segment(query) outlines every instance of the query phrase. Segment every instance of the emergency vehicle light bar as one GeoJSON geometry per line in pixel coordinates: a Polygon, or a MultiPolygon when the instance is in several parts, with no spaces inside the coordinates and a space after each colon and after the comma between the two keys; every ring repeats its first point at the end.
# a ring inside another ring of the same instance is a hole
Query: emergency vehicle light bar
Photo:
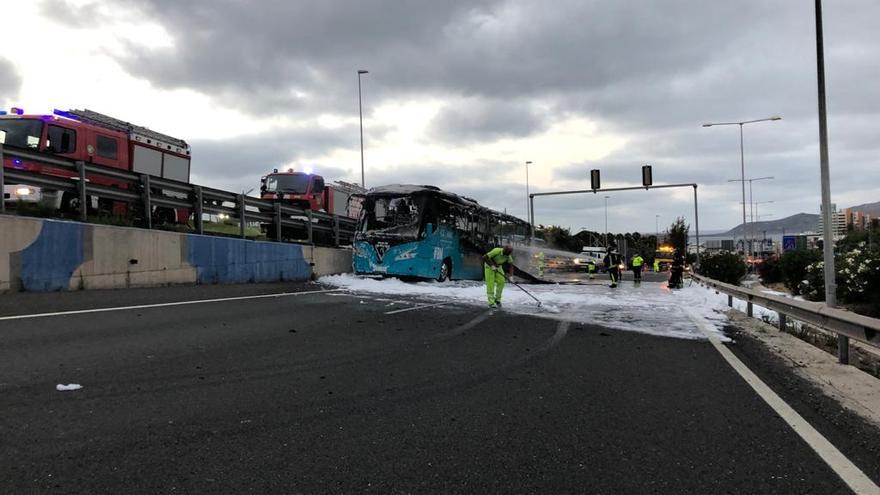
{"type": "Polygon", "coordinates": [[[71,113],[72,112],[65,111],[58,109],[54,109],[52,114],[59,116],[67,118],[78,121],[82,120],[77,116],[71,113]]]}

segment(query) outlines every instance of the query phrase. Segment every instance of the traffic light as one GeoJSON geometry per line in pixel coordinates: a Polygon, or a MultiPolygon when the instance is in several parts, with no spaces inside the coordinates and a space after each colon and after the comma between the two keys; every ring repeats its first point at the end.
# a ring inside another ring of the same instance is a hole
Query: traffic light
{"type": "Polygon", "coordinates": [[[593,169],[590,171],[591,185],[591,189],[596,190],[601,189],[600,182],[600,169],[593,169]]]}
{"type": "Polygon", "coordinates": [[[652,185],[652,167],[649,165],[643,165],[642,168],[642,180],[643,186],[648,187],[652,185]]]}

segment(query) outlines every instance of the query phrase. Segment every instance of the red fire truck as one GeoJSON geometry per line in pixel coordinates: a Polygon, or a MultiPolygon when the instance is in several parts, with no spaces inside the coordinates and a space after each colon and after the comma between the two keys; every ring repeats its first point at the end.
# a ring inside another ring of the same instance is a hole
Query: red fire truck
{"type": "Polygon", "coordinates": [[[353,194],[365,192],[363,188],[357,185],[340,181],[330,184],[326,184],[322,176],[305,172],[298,172],[291,169],[286,172],[280,172],[276,169],[261,179],[261,198],[268,200],[277,200],[287,205],[306,210],[320,211],[347,217],[356,218],[360,211],[357,204],[350,204],[349,200],[353,194]]]}
{"type": "MultiPolygon", "coordinates": [[[[361,210],[361,202],[359,197],[352,195],[365,193],[365,189],[358,185],[341,181],[337,181],[331,184],[326,184],[322,176],[302,171],[295,171],[291,168],[287,172],[276,170],[261,178],[261,199],[276,201],[286,205],[305,210],[319,211],[346,217],[357,218],[361,210]]],[[[263,230],[271,237],[275,236],[273,224],[263,225],[263,230]]]]}
{"type": "MultiPolygon", "coordinates": [[[[27,115],[20,109],[14,107],[10,113],[0,112],[0,143],[12,147],[165,178],[188,183],[190,179],[190,146],[184,141],[89,110],[55,110],[53,115],[27,115]]],[[[22,184],[4,187],[4,201],[38,202],[65,212],[77,211],[80,207],[78,195],[67,192],[63,193],[22,184]]],[[[3,167],[24,170],[62,177],[72,177],[77,174],[70,170],[4,156],[3,167]]],[[[123,215],[129,211],[125,203],[98,197],[89,197],[87,207],[91,210],[123,215]]],[[[190,211],[155,207],[151,214],[160,223],[186,223],[190,211]]],[[[91,183],[128,189],[128,183],[104,177],[86,176],[91,183]]]]}

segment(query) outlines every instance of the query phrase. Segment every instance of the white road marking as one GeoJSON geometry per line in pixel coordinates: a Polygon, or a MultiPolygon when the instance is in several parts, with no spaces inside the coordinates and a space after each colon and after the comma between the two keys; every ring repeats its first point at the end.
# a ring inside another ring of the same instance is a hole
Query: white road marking
{"type": "Polygon", "coordinates": [[[384,313],[387,315],[395,314],[427,308],[443,306],[451,304],[450,302],[443,302],[445,303],[428,304],[420,305],[409,308],[402,309],[388,312],[384,313]]]}
{"type": "Polygon", "coordinates": [[[491,310],[487,310],[480,314],[470,321],[460,326],[441,334],[437,337],[442,339],[456,336],[473,328],[487,319],[494,312],[491,310]]]}
{"type": "Polygon", "coordinates": [[[120,311],[175,306],[211,303],[255,299],[274,298],[326,293],[339,291],[344,289],[328,289],[326,290],[296,292],[289,292],[269,294],[198,300],[128,306],[121,307],[99,308],[48,313],[31,314],[0,317],[0,321],[16,320],[58,316],[120,311]]]}
{"type": "Polygon", "coordinates": [[[517,360],[514,364],[520,364],[528,361],[544,353],[549,351],[559,344],[563,338],[567,335],[571,322],[567,321],[560,321],[553,336],[542,344],[537,348],[531,351],[517,360]]]}
{"type": "Polygon", "coordinates": [[[556,331],[553,336],[540,347],[533,353],[535,354],[548,351],[554,347],[566,336],[568,331],[570,327],[571,322],[567,321],[560,321],[557,327],[556,331]]]}
{"type": "Polygon", "coordinates": [[[790,406],[774,392],[756,375],[729,349],[719,339],[713,328],[707,328],[709,324],[704,320],[685,308],[686,312],[715,348],[730,365],[753,389],[835,472],[857,495],[865,494],[880,495],[880,488],[842,453],[790,406]]]}

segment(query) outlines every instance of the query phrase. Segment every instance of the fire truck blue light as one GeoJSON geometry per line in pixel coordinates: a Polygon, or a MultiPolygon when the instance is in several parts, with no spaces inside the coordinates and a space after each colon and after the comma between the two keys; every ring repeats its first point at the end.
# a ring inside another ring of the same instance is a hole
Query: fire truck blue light
{"type": "Polygon", "coordinates": [[[66,111],[61,110],[57,109],[54,109],[53,112],[56,115],[75,120],[80,121],[81,119],[75,115],[72,114],[66,111]]]}

